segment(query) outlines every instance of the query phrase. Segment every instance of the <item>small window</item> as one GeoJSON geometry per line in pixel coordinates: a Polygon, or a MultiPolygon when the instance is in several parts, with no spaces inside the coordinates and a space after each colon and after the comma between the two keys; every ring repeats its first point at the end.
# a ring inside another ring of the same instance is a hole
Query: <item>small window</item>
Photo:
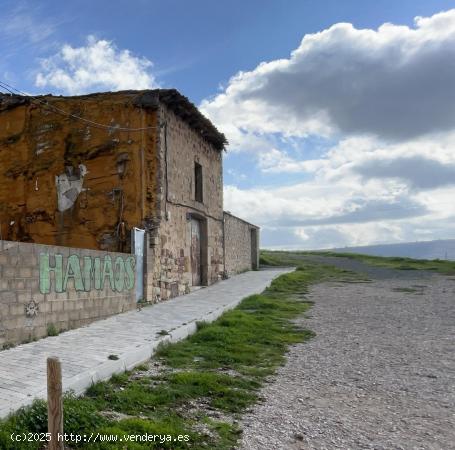
{"type": "Polygon", "coordinates": [[[202,203],[203,201],[203,180],[202,167],[199,163],[195,162],[195,200],[202,203]]]}

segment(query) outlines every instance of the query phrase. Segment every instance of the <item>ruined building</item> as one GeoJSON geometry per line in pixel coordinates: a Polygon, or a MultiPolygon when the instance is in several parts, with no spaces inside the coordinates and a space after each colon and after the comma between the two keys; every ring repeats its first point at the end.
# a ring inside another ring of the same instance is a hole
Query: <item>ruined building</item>
{"type": "Polygon", "coordinates": [[[258,228],[223,211],[222,155],[227,142],[224,135],[185,97],[173,89],[152,90],[94,94],[74,97],[42,96],[35,98],[0,94],[0,240],[25,242],[120,253],[135,253],[140,277],[136,281],[137,297],[157,301],[189,292],[193,286],[208,285],[230,274],[257,267],[258,228]]]}

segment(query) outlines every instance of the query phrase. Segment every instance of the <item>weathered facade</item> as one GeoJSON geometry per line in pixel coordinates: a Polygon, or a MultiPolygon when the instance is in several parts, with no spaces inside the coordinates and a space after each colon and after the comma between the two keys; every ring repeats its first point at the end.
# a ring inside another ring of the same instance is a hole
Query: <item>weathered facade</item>
{"type": "Polygon", "coordinates": [[[208,285],[227,275],[256,267],[251,234],[252,227],[232,226],[232,216],[223,214],[222,154],[227,140],[184,96],[176,90],[129,91],[72,97],[45,96],[36,98],[0,94],[0,240],[16,241],[124,253],[143,255],[143,282],[135,296],[157,301],[188,292],[193,286],[208,285]],[[145,239],[141,249],[141,234],[137,234],[135,243],[131,237],[135,228],[144,230],[145,239]],[[240,249],[241,242],[249,246],[248,250],[240,249]],[[242,231],[249,235],[240,237],[242,231]]]}
{"type": "Polygon", "coordinates": [[[159,159],[165,163],[162,169],[164,183],[160,201],[162,221],[155,235],[151,234],[148,249],[148,277],[152,279],[154,297],[158,299],[171,297],[188,292],[192,285],[208,285],[218,280],[224,272],[223,237],[223,194],[222,171],[222,152],[213,148],[212,144],[191,129],[190,125],[181,119],[169,108],[161,107],[161,117],[165,124],[160,135],[160,152],[159,159]],[[196,166],[202,169],[201,188],[202,199],[196,200],[196,166]]]}
{"type": "Polygon", "coordinates": [[[224,216],[225,238],[225,269],[228,276],[251,270],[257,270],[259,266],[259,227],[250,223],[225,211],[224,216]]]}
{"type": "MultiPolygon", "coordinates": [[[[4,96],[0,104],[0,219],[2,239],[105,250],[129,251],[129,229],[132,224],[140,224],[147,213],[145,209],[146,202],[141,187],[146,170],[156,174],[157,158],[153,158],[153,149],[157,130],[129,133],[118,131],[118,123],[133,128],[156,125],[158,119],[154,113],[145,113],[134,105],[127,94],[108,94],[72,98],[44,97],[37,103],[27,98],[4,96]],[[63,110],[96,122],[106,123],[113,126],[107,130],[59,113],[63,110]]],[[[149,195],[149,205],[152,210],[157,200],[156,196],[149,195]]],[[[148,181],[149,189],[156,188],[156,178],[148,181]]]]}

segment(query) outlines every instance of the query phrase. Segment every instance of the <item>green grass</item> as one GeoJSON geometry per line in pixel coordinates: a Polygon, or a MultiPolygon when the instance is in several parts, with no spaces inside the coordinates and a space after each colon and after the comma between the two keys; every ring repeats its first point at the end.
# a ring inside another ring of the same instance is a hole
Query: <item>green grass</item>
{"type": "Polygon", "coordinates": [[[47,336],[56,336],[60,333],[59,332],[55,326],[54,324],[50,323],[47,327],[47,336]]]}
{"type": "Polygon", "coordinates": [[[448,275],[455,275],[455,261],[439,260],[440,259],[430,260],[422,260],[400,257],[382,257],[366,255],[354,253],[342,253],[326,251],[302,252],[268,251],[262,250],[260,259],[263,265],[294,265],[305,260],[305,255],[312,255],[334,257],[341,257],[358,260],[364,263],[380,267],[402,270],[426,270],[448,275]]]}
{"type": "MultiPolygon", "coordinates": [[[[143,364],[135,370],[114,376],[108,381],[93,384],[82,398],[66,395],[64,402],[64,429],[66,433],[88,434],[93,433],[113,434],[120,437],[129,434],[188,435],[189,442],[128,443],[128,450],[160,448],[185,449],[183,448],[226,450],[236,445],[241,432],[233,419],[238,420],[243,412],[257,401],[260,389],[266,377],[274,373],[277,367],[284,362],[289,345],[302,342],[311,337],[313,332],[297,326],[293,320],[306,312],[311,305],[303,298],[310,284],[329,279],[349,279],[351,275],[334,267],[315,264],[303,264],[301,260],[296,271],[280,276],[262,294],[246,297],[238,307],[225,313],[213,323],[198,323],[197,332],[184,341],[160,347],[150,364],[143,364]],[[151,370],[157,360],[164,371],[151,370]],[[217,417],[211,414],[217,410],[217,417]]],[[[12,433],[46,431],[46,403],[39,401],[0,423],[0,448],[7,450],[17,449],[8,436],[12,433]]],[[[75,449],[123,449],[122,443],[97,443],[70,445],[75,449]]],[[[19,448],[38,450],[40,444],[31,442],[19,448]]]]}
{"type": "Polygon", "coordinates": [[[455,261],[439,260],[440,259],[430,260],[422,260],[400,257],[381,257],[358,254],[325,252],[322,254],[329,256],[344,257],[359,260],[367,264],[382,267],[403,270],[425,270],[437,272],[443,274],[450,275],[455,274],[455,261]]]}

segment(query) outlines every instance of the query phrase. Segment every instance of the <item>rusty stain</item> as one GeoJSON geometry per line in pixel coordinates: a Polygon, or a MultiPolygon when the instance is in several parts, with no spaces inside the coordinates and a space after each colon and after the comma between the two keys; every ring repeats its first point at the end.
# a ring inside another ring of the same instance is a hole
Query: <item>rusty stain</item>
{"type": "MultiPolygon", "coordinates": [[[[131,96],[116,93],[82,98],[74,97],[67,98],[49,97],[48,101],[60,108],[80,115],[91,120],[112,125],[109,130],[99,129],[26,102],[19,101],[3,102],[0,108],[0,236],[7,239],[45,244],[114,251],[130,251],[129,235],[130,229],[152,219],[157,210],[158,158],[156,152],[157,138],[155,130],[148,130],[139,136],[118,132],[118,123],[138,128],[142,126],[141,109],[131,103],[131,96]],[[88,170],[83,182],[83,191],[72,197],[73,203],[66,211],[59,211],[56,178],[72,170],[77,170],[81,164],[88,170]],[[146,207],[142,218],[140,175],[143,169],[145,174],[146,194],[146,207]],[[122,196],[116,195],[113,201],[108,201],[108,194],[113,191],[122,192],[122,196]],[[141,159],[142,138],[145,152],[143,163],[141,159]]],[[[142,111],[147,126],[157,126],[157,110],[142,111]]]]}

